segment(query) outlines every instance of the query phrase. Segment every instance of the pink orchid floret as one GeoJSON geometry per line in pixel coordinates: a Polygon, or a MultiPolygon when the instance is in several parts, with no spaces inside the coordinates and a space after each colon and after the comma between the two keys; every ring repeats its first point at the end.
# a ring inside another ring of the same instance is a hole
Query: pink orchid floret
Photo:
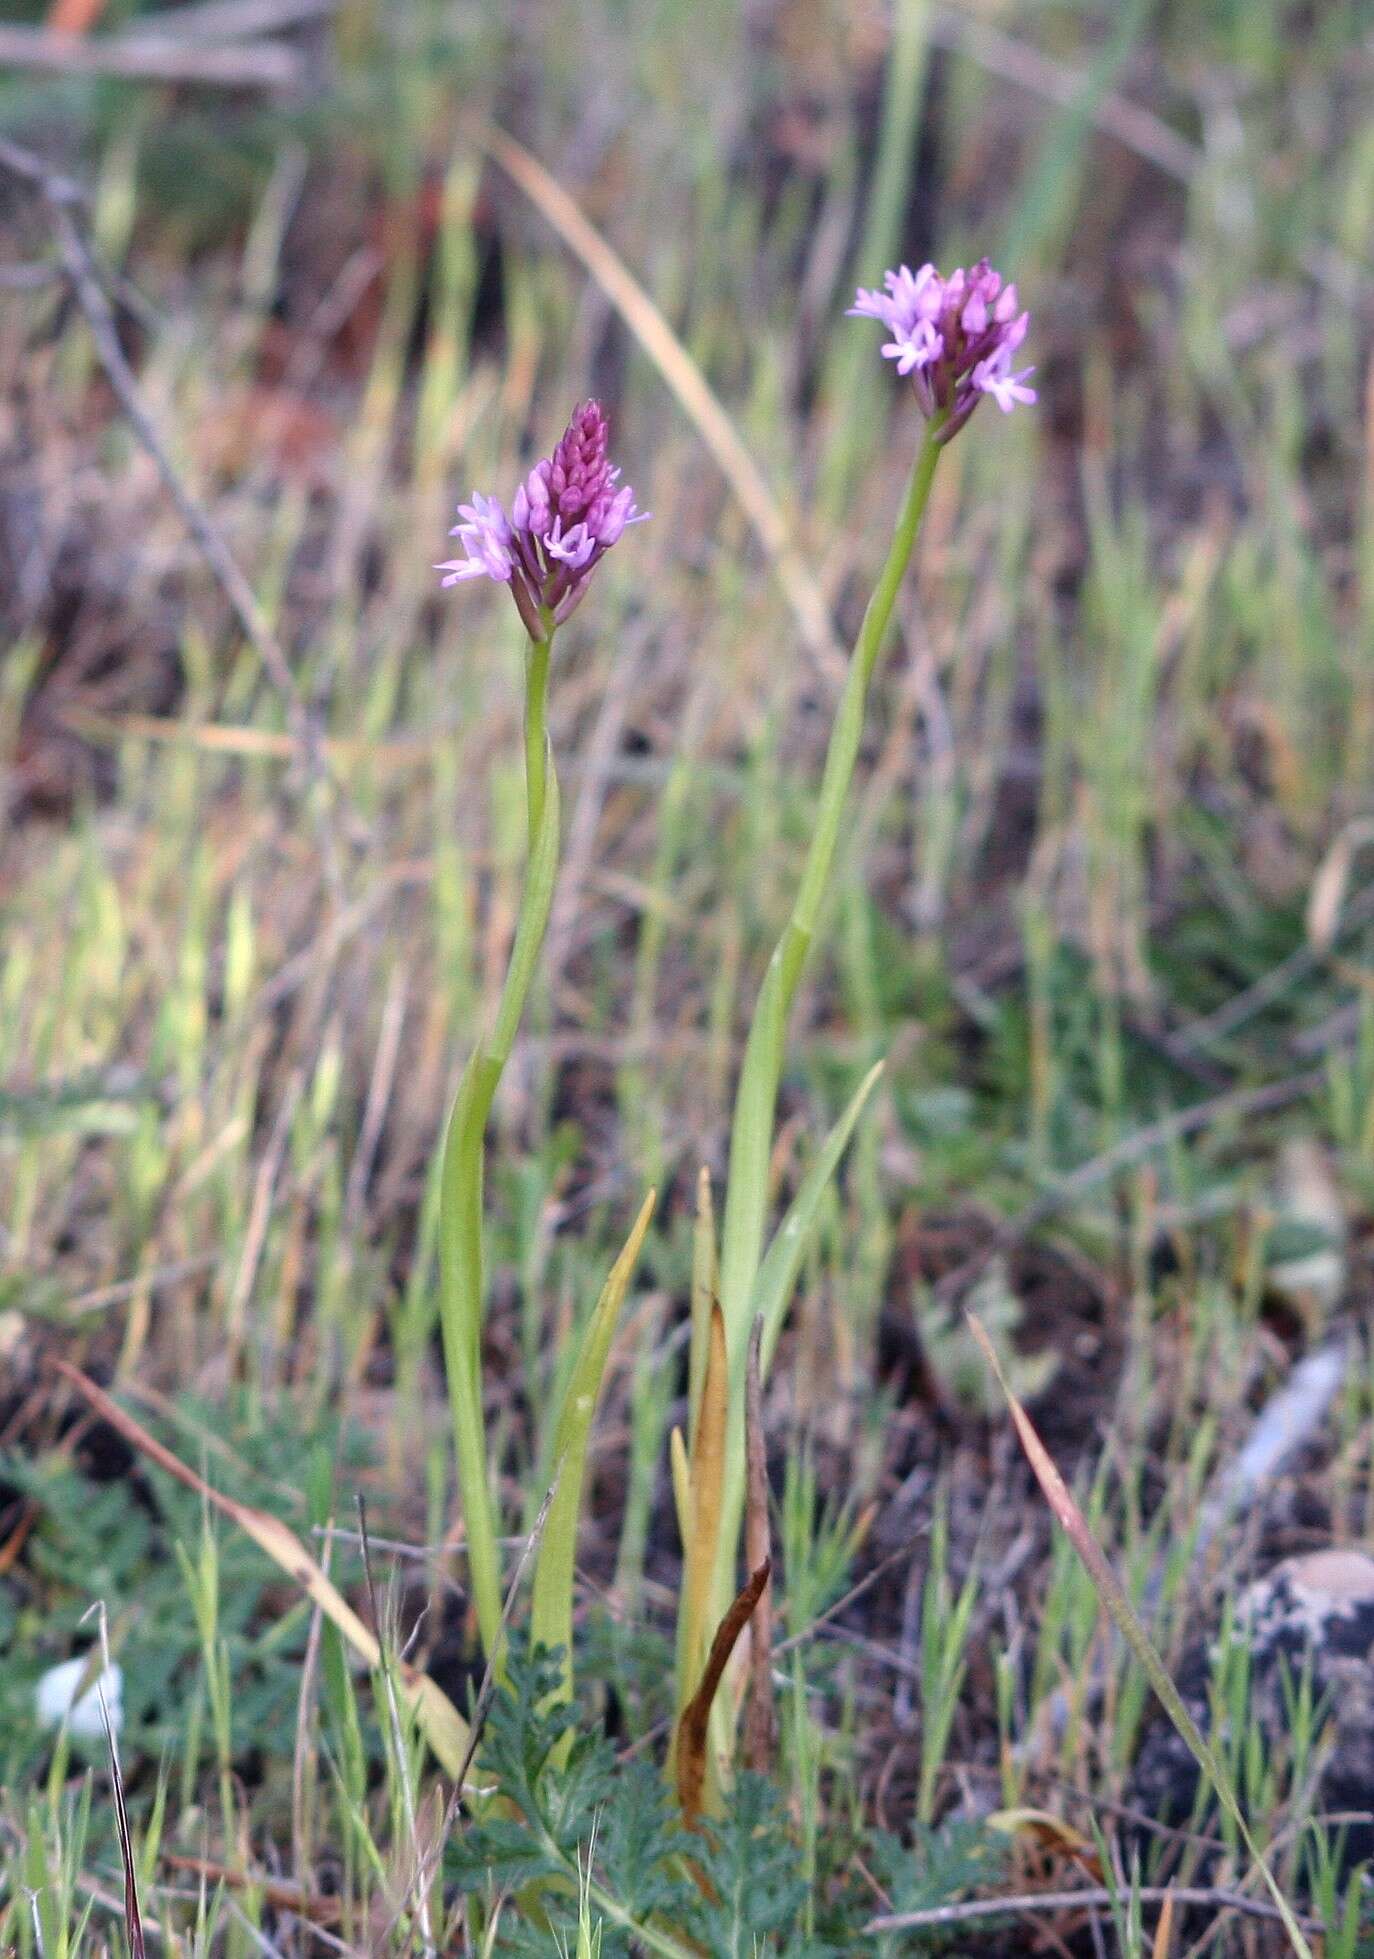
{"type": "Polygon", "coordinates": [[[511,526],[499,499],[488,499],[476,491],[471,504],[459,505],[459,515],[466,520],[455,527],[449,534],[463,539],[465,558],[448,561],[435,567],[447,574],[441,582],[444,588],[473,577],[485,576],[504,582],[511,580],[516,564],[511,526]]]}
{"type": "Polygon", "coordinates": [[[985,394],[1004,412],[1037,399],[1036,390],[1026,385],[1035,368],[1012,369],[1012,357],[1027,335],[1029,314],[1019,310],[1016,289],[984,260],[970,268],[957,268],[944,278],[931,263],[913,272],[906,264],[885,273],[883,290],[860,289],[850,315],[878,320],[890,333],[881,351],[911,383],[924,414],[944,416],[936,440],[946,441],[964,424],[985,394]]]}
{"type": "Polygon", "coordinates": [[[462,538],[465,558],[440,565],[444,587],[483,575],[508,585],[530,637],[541,640],[569,615],[584,594],[591,571],[629,525],[644,521],[648,514],[637,509],[630,486],[618,487],[621,472],[609,463],[607,422],[598,402],[590,399],[576,410],[552,455],[537,462],[514,493],[509,517],[499,501],[476,493],[471,503],[459,506],[460,521],[451,534],[462,538]]]}

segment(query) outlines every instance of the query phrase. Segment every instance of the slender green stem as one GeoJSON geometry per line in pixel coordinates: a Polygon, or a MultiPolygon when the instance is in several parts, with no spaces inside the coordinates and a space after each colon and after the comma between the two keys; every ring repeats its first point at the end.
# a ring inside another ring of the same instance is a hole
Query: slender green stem
{"type": "Polygon", "coordinates": [[[862,621],[829,740],[812,836],[793,912],[772,954],[756,1004],[736,1094],[722,1231],[720,1290],[730,1368],[726,1482],[717,1560],[717,1602],[723,1608],[733,1593],[733,1574],[743,1496],[743,1387],[755,1283],[762,1259],[776,1106],[790,1010],[817,927],[862,737],[868,694],[928,500],[941,449],[937,437],[947,417],[938,413],[929,423],[910,476],[888,554],[862,621]]]}
{"type": "Polygon", "coordinates": [[[545,723],[552,627],[543,641],[531,642],[526,664],[525,749],[529,839],[523,891],[509,964],[492,1029],[473,1048],[459,1085],[445,1134],[440,1201],[440,1314],[471,1589],[485,1652],[494,1652],[501,1621],[502,1595],[496,1510],[489,1477],[481,1377],[481,1337],[484,1320],[483,1219],[485,1132],[493,1101],[521,1019],[549,917],[559,849],[559,792],[545,723]]]}
{"type": "Polygon", "coordinates": [[[546,717],[548,677],[554,628],[547,620],[548,632],[544,640],[531,642],[527,654],[524,738],[528,819],[528,834],[532,847],[540,829],[546,785],[546,717]]]}
{"type": "Polygon", "coordinates": [[[722,1239],[720,1291],[731,1348],[744,1349],[747,1326],[743,1323],[761,1254],[773,1120],[788,1014],[814,933],[832,863],[845,802],[861,741],[868,690],[928,499],[940,450],[935,438],[943,417],[931,422],[912,472],[887,558],[864,615],[831,734],[817,806],[817,817],[794,909],[770,960],[748,1038],[734,1114],[722,1239]]]}
{"type": "Polygon", "coordinates": [[[660,1955],[660,1959],[692,1959],[697,1948],[647,1921],[638,1918],[596,1880],[587,1877],[562,1849],[545,1820],[539,1816],[535,1821],[543,1849],[551,1861],[559,1865],[581,1895],[583,1887],[590,1902],[608,1918],[648,1951],[660,1955]]]}

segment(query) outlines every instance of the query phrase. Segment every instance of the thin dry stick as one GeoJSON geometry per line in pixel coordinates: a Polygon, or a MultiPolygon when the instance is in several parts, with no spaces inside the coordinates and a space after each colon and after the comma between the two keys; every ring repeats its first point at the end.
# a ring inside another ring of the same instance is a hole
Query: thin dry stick
{"type": "Polygon", "coordinates": [[[264,1901],[273,1908],[310,1921],[313,1929],[318,1922],[336,1923],[341,1915],[340,1900],[335,1896],[310,1892],[308,1886],[289,1883],[258,1870],[234,1868],[217,1861],[164,1847],[159,1850],[159,1861],[174,1870],[191,1874],[232,1891],[252,1888],[259,1891],[264,1901]]]}
{"type": "Polygon", "coordinates": [[[826,681],[837,690],[843,681],[848,661],[837,639],[822,592],[794,541],[780,506],[718,397],[656,304],[559,183],[529,151],[491,123],[470,125],[475,140],[531,201],[597,281],[658,370],[696,428],[765,549],[806,643],[826,681]]]}
{"type": "MultiPolygon", "coordinates": [[[[1047,57],[1038,50],[1006,34],[986,20],[941,5],[932,9],[927,29],[934,44],[962,52],[984,69],[1015,85],[1063,107],[1077,106],[1091,84],[1087,74],[1047,57]]],[[[1097,128],[1179,183],[1190,183],[1204,160],[1203,152],[1151,112],[1112,92],[1093,105],[1089,117],[1097,128]]]]}
{"type": "Polygon", "coordinates": [[[176,1284],[214,1269],[222,1255],[219,1251],[203,1253],[151,1269],[146,1273],[90,1290],[65,1301],[56,1317],[66,1323],[123,1303],[144,1291],[151,1292],[176,1284]]]}
{"type": "Polygon", "coordinates": [[[992,1259],[1022,1241],[1090,1190],[1179,1141],[1220,1121],[1236,1122],[1282,1109],[1325,1086],[1326,1070],[1315,1067],[1256,1087],[1232,1090],[1171,1113],[1128,1133],[1117,1143],[1055,1181],[1054,1185],[998,1226],[986,1247],[939,1280],[934,1290],[942,1298],[958,1297],[984,1271],[992,1259]]]}
{"type": "MultiPolygon", "coordinates": [[[[293,1533],[272,1514],[239,1502],[207,1483],[121,1407],[117,1401],[70,1363],[54,1357],[51,1368],[74,1388],[94,1411],[143,1454],[234,1522],[316,1603],[371,1668],[382,1663],[377,1640],[293,1533]]],[[[469,1733],[457,1710],[433,1679],[399,1659],[397,1664],[403,1688],[440,1764],[445,1768],[468,1759],[469,1733]]]]}
{"type": "Polygon", "coordinates": [[[306,78],[306,68],[295,50],[271,41],[246,42],[235,45],[187,45],[170,36],[145,32],[83,40],[37,28],[0,25],[0,66],[63,76],[98,76],[234,88],[260,88],[285,92],[299,87],[306,78]]]}
{"type": "MultiPolygon", "coordinates": [[[[311,778],[326,783],[331,779],[320,736],[300,694],[283,651],[234,556],[209,515],[182,480],[144,400],[120,343],[117,322],[97,267],[74,214],[87,202],[78,186],[30,152],[0,136],[0,168],[28,186],[46,206],[64,272],[89,329],[99,362],[137,439],[151,457],[165,489],[219,585],[239,625],[283,701],[290,729],[302,752],[311,778]]],[[[339,877],[328,826],[320,832],[327,870],[336,889],[339,877]]]]}
{"type": "MultiPolygon", "coordinates": [[[[963,1924],[1005,1914],[1034,1915],[1052,1911],[1109,1909],[1122,1895],[1102,1887],[1059,1892],[1029,1893],[961,1902],[875,1917],[863,1927],[870,1934],[963,1924]]],[[[1163,1904],[1171,1897],[1175,1905],[1229,1910],[1273,1922],[1282,1918],[1274,1904],[1234,1891],[1213,1887],[1143,1887],[1133,1894],[1142,1904],[1163,1904]]],[[[1318,1921],[1304,1921],[1304,1930],[1320,1931],[1318,1921]]]]}
{"type": "Polygon", "coordinates": [[[224,43],[275,34],[330,18],[338,10],[339,0],[195,0],[190,4],[164,10],[156,16],[157,31],[179,40],[224,43]]]}
{"type": "MultiPolygon", "coordinates": [[[[131,739],[195,746],[207,752],[245,758],[291,761],[300,756],[300,743],[290,734],[277,730],[212,722],[199,723],[174,716],[99,713],[72,705],[54,710],[58,724],[88,740],[118,743],[131,739]]],[[[319,744],[330,763],[359,763],[397,769],[429,766],[440,750],[452,744],[453,735],[446,729],[432,734],[396,736],[388,739],[325,737],[319,744]]]]}
{"type": "MultiPolygon", "coordinates": [[[[1322,967],[1325,958],[1306,940],[1288,956],[1218,1008],[1178,1030],[1175,1038],[1182,1046],[1204,1048],[1216,1044],[1277,1001],[1322,967]]],[[[1374,917],[1374,883],[1364,885],[1345,905],[1340,923],[1341,936],[1374,917]]]]}
{"type": "Polygon", "coordinates": [[[1169,1114],[1126,1135],[1119,1142],[1060,1179],[1011,1221],[1016,1235],[1021,1237],[1100,1183],[1189,1135],[1222,1121],[1235,1122],[1275,1111],[1319,1090],[1327,1081],[1324,1069],[1311,1069],[1255,1087],[1233,1090],[1169,1114]]]}

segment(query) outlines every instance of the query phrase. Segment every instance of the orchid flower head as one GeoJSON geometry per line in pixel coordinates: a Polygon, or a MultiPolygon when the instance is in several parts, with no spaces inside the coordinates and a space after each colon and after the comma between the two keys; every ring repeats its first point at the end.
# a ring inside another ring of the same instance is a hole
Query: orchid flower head
{"type": "Polygon", "coordinates": [[[591,398],[576,409],[551,455],[536,462],[513,494],[509,516],[499,500],[475,493],[470,504],[459,505],[460,522],[450,534],[461,538],[465,556],[439,565],[444,588],[482,575],[507,584],[531,639],[541,640],[579,604],[592,570],[629,525],[646,520],[649,513],[637,510],[632,489],[619,483],[621,471],[611,465],[608,454],[608,425],[600,404],[591,398]]]}
{"type": "Polygon", "coordinates": [[[911,383],[926,417],[942,416],[937,441],[946,441],[964,424],[985,394],[1004,412],[1038,398],[1028,383],[1034,367],[1012,371],[1011,359],[1026,337],[1030,314],[1018,308],[1016,288],[985,260],[942,276],[930,262],[913,271],[906,264],[885,273],[882,289],[859,289],[849,315],[877,319],[889,332],[881,351],[911,383]]]}

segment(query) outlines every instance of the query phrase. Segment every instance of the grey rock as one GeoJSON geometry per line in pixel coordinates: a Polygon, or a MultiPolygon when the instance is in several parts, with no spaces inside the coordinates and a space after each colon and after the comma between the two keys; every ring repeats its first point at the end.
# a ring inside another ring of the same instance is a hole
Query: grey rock
{"type": "MultiPolygon", "coordinates": [[[[1322,1763],[1316,1801],[1320,1812],[1362,1812],[1364,1819],[1346,1826],[1343,1857],[1346,1867],[1374,1858],[1374,1559],[1355,1550],[1330,1549],[1286,1559],[1248,1587],[1236,1603],[1235,1635],[1249,1643],[1249,1709],[1269,1750],[1288,1750],[1293,1698],[1309,1665],[1322,1763]]],[[[1165,1719],[1148,1732],[1130,1782],[1130,1804],[1162,1822],[1185,1826],[1193,1812],[1200,1773],[1184,1741],[1165,1719]]],[[[1218,1656],[1216,1637],[1191,1649],[1176,1674],[1176,1685],[1204,1736],[1212,1732],[1210,1689],[1218,1656]]]]}

